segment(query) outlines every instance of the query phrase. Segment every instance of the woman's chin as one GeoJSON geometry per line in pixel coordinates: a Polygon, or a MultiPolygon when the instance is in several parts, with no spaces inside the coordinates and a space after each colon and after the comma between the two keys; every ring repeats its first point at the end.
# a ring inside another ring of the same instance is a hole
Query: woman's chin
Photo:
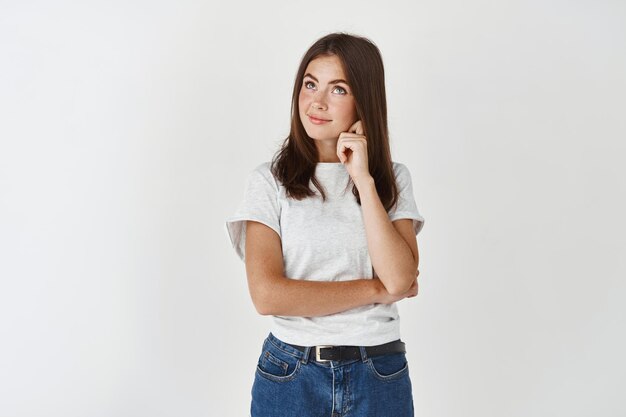
{"type": "Polygon", "coordinates": [[[307,130],[305,129],[309,137],[314,140],[337,140],[341,132],[337,132],[335,135],[332,131],[331,133],[326,132],[322,133],[318,131],[313,131],[307,130]]]}

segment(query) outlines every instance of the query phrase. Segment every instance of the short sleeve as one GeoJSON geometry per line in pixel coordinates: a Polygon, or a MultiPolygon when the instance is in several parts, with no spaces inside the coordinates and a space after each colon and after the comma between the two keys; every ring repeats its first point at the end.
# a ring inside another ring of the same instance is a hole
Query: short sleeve
{"type": "Polygon", "coordinates": [[[226,219],[225,225],[227,233],[233,247],[240,258],[245,262],[246,220],[252,220],[262,223],[273,229],[281,237],[280,224],[280,206],[278,200],[278,187],[270,170],[270,162],[265,162],[257,167],[248,174],[243,198],[234,214],[226,219]]]}
{"type": "Polygon", "coordinates": [[[417,206],[414,196],[411,177],[409,170],[404,164],[400,163],[394,162],[394,171],[399,192],[397,205],[387,212],[391,221],[402,219],[412,219],[414,230],[416,235],[420,232],[423,227],[425,221],[423,217],[419,212],[417,206]]]}

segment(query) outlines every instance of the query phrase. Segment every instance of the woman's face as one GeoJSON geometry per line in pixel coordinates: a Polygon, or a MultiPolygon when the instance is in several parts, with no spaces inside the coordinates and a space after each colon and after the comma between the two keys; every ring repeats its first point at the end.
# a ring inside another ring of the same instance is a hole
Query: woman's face
{"type": "Polygon", "coordinates": [[[348,131],[349,127],[357,121],[356,103],[351,89],[347,83],[340,60],[336,55],[320,56],[310,61],[306,69],[299,95],[299,115],[302,123],[309,137],[318,140],[337,140],[340,133],[348,131]]]}

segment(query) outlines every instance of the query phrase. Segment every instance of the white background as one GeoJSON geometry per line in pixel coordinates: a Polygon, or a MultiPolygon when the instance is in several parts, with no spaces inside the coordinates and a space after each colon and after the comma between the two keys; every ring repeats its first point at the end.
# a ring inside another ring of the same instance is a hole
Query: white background
{"type": "Polygon", "coordinates": [[[257,358],[271,319],[256,314],[248,293],[244,266],[230,245],[223,223],[241,201],[246,174],[259,163],[269,160],[288,132],[292,84],[300,58],[314,40],[334,30],[367,36],[379,46],[385,63],[393,160],[405,163],[411,171],[417,204],[427,223],[418,237],[420,252],[420,295],[399,303],[418,417],[626,416],[625,256],[626,58],[626,4],[622,1],[465,1],[372,2],[354,1],[215,3],[204,1],[0,2],[0,416],[130,417],[248,416],[250,390],[257,358]]]}

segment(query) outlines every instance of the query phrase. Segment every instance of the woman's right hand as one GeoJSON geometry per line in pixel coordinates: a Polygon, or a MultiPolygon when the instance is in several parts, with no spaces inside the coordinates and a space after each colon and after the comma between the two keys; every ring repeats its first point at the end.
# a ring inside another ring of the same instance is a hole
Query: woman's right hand
{"type": "Polygon", "coordinates": [[[373,280],[378,289],[378,294],[377,298],[376,303],[389,304],[401,300],[405,298],[410,298],[415,297],[418,293],[418,287],[417,276],[420,274],[418,269],[416,273],[416,278],[413,282],[410,288],[405,292],[401,294],[397,295],[393,295],[389,294],[382,282],[379,278],[375,276],[373,280]]]}

